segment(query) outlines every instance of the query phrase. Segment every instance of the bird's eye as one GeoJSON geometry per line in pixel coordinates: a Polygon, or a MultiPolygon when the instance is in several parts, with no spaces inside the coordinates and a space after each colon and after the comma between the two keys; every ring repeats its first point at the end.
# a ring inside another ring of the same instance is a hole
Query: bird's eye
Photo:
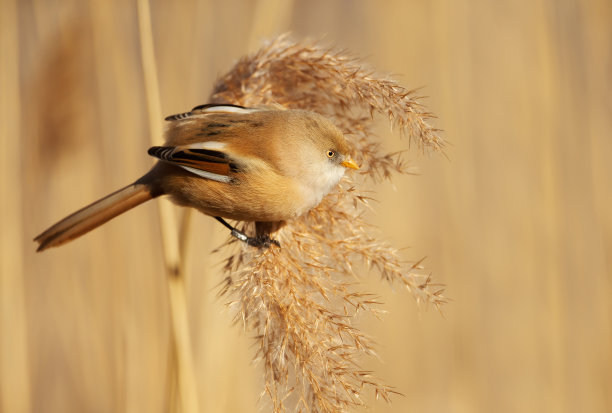
{"type": "Polygon", "coordinates": [[[333,158],[336,154],[333,150],[328,150],[326,153],[327,157],[329,158],[333,158]]]}

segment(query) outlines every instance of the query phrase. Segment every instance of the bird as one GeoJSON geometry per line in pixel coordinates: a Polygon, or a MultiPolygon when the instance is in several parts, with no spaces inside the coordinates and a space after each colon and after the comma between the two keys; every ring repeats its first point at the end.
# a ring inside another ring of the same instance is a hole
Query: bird
{"type": "Polygon", "coordinates": [[[165,144],[148,148],[148,154],[158,160],[148,172],[131,184],[96,201],[61,220],[36,237],[37,252],[62,245],[85,234],[124,212],[153,198],[166,195],[176,204],[193,208],[216,219],[231,231],[231,235],[249,245],[262,248],[280,244],[269,236],[288,221],[299,217],[315,207],[337,185],[347,169],[360,169],[350,155],[350,147],[342,132],[328,119],[313,111],[272,107],[247,107],[230,104],[203,104],[187,112],[166,117],[165,144]],[[251,237],[227,223],[225,219],[256,223],[256,235],[251,237]]]}

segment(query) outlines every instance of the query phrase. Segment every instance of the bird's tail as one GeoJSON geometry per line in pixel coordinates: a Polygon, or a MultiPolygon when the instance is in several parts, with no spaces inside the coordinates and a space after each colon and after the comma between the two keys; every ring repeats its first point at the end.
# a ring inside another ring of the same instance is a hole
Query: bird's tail
{"type": "Polygon", "coordinates": [[[120,214],[154,197],[150,189],[149,185],[136,182],[105,197],[83,208],[60,221],[36,237],[34,240],[39,243],[37,251],[42,251],[48,248],[58,246],[70,241],[94,229],[120,214]]]}

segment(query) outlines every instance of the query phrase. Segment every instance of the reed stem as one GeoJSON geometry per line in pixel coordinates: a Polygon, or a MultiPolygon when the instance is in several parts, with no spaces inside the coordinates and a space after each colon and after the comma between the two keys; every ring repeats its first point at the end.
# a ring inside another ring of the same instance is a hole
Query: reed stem
{"type": "MultiPolygon", "coordinates": [[[[171,328],[170,375],[169,407],[172,412],[195,413],[199,411],[190,334],[185,286],[184,258],[187,247],[187,230],[189,226],[189,213],[185,214],[180,229],[177,223],[174,206],[167,200],[159,199],[159,215],[162,237],[162,243],[168,287],[171,328]]],[[[150,9],[148,0],[138,0],[138,11],[141,51],[151,142],[152,146],[162,144],[161,107],[153,43],[150,9]]]]}
{"type": "Polygon", "coordinates": [[[0,1],[0,25],[2,32],[0,39],[0,60],[2,64],[0,71],[0,88],[2,95],[0,102],[0,191],[3,195],[0,204],[0,280],[0,331],[7,336],[0,344],[0,411],[27,412],[31,410],[31,393],[28,345],[28,324],[24,266],[23,241],[23,176],[21,163],[23,146],[20,137],[21,106],[19,88],[20,83],[19,50],[19,25],[18,1],[0,1]]]}

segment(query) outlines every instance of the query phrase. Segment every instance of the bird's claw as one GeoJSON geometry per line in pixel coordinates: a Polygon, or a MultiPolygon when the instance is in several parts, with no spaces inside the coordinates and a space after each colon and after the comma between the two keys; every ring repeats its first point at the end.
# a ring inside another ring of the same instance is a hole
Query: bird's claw
{"type": "Polygon", "coordinates": [[[267,234],[261,234],[254,237],[247,236],[246,234],[234,228],[231,232],[231,235],[240,240],[244,242],[248,245],[253,246],[259,248],[269,248],[273,244],[280,248],[280,244],[277,240],[273,239],[267,234]]]}

